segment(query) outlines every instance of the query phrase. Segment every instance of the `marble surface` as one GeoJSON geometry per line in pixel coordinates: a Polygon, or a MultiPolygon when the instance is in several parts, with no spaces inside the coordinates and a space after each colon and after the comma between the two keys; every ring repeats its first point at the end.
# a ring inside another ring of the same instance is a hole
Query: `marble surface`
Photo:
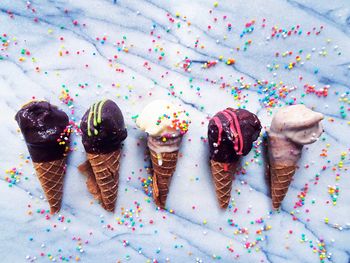
{"type": "Polygon", "coordinates": [[[322,262],[348,263],[350,259],[350,209],[349,150],[350,144],[349,105],[350,53],[350,4],[349,0],[327,1],[308,0],[206,1],[162,1],[62,0],[22,1],[2,0],[0,4],[0,32],[1,36],[0,63],[1,138],[0,155],[1,172],[0,183],[0,254],[2,262],[47,262],[51,261],[112,262],[322,262]],[[50,216],[47,212],[48,206],[14,118],[16,111],[32,97],[49,100],[67,112],[76,124],[90,104],[102,98],[110,98],[117,102],[124,113],[129,135],[124,145],[116,214],[106,213],[87,191],[84,176],[78,173],[77,167],[85,158],[79,134],[74,135],[64,189],[63,207],[60,215],[50,216]],[[326,115],[323,123],[325,131],[319,141],[305,148],[299,168],[279,213],[271,211],[271,200],[264,174],[263,133],[251,154],[242,159],[242,166],[234,182],[230,208],[222,212],[218,207],[207,160],[206,128],[209,117],[225,107],[245,107],[258,115],[265,127],[269,125],[273,113],[278,107],[291,103],[303,103],[326,115]],[[146,155],[145,134],[137,130],[132,118],[149,102],[161,97],[183,105],[191,115],[192,123],[181,149],[181,155],[168,198],[168,211],[158,211],[142,185],[148,175],[149,160],[146,155]]]}

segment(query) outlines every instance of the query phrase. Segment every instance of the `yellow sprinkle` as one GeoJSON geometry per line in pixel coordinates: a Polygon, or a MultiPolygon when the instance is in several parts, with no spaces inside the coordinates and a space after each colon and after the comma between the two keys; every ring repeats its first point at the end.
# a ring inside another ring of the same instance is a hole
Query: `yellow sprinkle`
{"type": "Polygon", "coordinates": [[[343,167],[343,162],[341,161],[338,163],[338,167],[341,168],[343,167]]]}

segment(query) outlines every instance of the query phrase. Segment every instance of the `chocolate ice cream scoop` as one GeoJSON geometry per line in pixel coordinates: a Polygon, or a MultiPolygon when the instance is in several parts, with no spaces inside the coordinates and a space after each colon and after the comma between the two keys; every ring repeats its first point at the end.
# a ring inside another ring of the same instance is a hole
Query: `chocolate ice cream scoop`
{"type": "Polygon", "coordinates": [[[92,105],[88,111],[84,115],[81,122],[82,137],[82,141],[85,148],[86,152],[98,154],[103,153],[109,153],[117,150],[121,148],[121,142],[124,141],[127,136],[127,131],[125,127],[123,115],[117,104],[110,100],[103,100],[92,105]]]}
{"type": "Polygon", "coordinates": [[[68,146],[69,148],[69,143],[64,142],[65,139],[68,140],[70,131],[68,127],[69,123],[69,119],[66,113],[60,110],[56,107],[45,101],[34,101],[25,105],[19,110],[15,116],[15,118],[20,128],[26,142],[31,157],[34,162],[47,162],[60,159],[65,155],[68,146]]]}
{"type": "Polygon", "coordinates": [[[259,136],[261,129],[261,125],[259,120],[255,114],[243,109],[236,109],[228,108],[219,112],[209,121],[208,130],[208,136],[210,151],[210,159],[219,162],[226,163],[230,163],[237,160],[242,155],[246,155],[250,152],[253,143],[259,136]]]}

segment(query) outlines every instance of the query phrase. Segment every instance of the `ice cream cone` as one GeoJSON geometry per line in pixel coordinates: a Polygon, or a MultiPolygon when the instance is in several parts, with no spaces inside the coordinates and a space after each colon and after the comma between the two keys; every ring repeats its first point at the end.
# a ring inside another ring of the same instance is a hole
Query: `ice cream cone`
{"type": "Polygon", "coordinates": [[[63,191],[63,186],[64,176],[66,168],[66,157],[61,159],[47,162],[36,163],[38,162],[33,162],[36,172],[50,206],[50,213],[52,214],[56,213],[60,210],[62,201],[63,191]]]}
{"type": "Polygon", "coordinates": [[[164,209],[172,177],[175,171],[178,158],[178,154],[182,139],[188,130],[190,120],[187,112],[179,106],[165,100],[155,100],[147,105],[137,117],[136,124],[139,128],[148,134],[147,141],[147,145],[150,152],[153,169],[153,194],[154,200],[157,206],[164,209]]]}
{"type": "Polygon", "coordinates": [[[32,101],[27,103],[16,113],[15,118],[20,128],[24,138],[35,169],[39,180],[41,184],[47,200],[49,202],[51,215],[60,211],[62,201],[64,176],[66,168],[66,157],[69,151],[69,138],[72,131],[67,114],[60,110],[55,106],[45,101],[32,101]]]}
{"type": "Polygon", "coordinates": [[[268,147],[269,169],[271,180],[271,192],[273,208],[278,209],[286,195],[296,169],[298,161],[301,157],[303,145],[314,143],[321,135],[323,131],[321,122],[324,116],[321,113],[315,112],[305,106],[306,105],[299,104],[284,107],[278,110],[273,117],[270,128],[267,129],[268,139],[268,147]]]}
{"type": "Polygon", "coordinates": [[[211,171],[215,185],[215,189],[218,201],[221,208],[226,209],[230,201],[231,195],[232,183],[234,179],[234,175],[237,167],[238,165],[238,160],[237,162],[227,163],[218,162],[210,159],[211,171]]]}
{"type": "Polygon", "coordinates": [[[164,152],[159,154],[152,150],[150,150],[153,169],[153,197],[157,206],[164,209],[165,207],[167,197],[169,190],[169,186],[173,175],[175,171],[178,158],[178,151],[170,152],[164,152]]]}
{"type": "Polygon", "coordinates": [[[121,151],[119,150],[113,152],[105,154],[95,154],[87,153],[87,157],[88,159],[95,177],[95,180],[91,179],[87,181],[88,188],[91,193],[91,189],[95,189],[97,191],[93,195],[98,197],[100,192],[101,197],[102,205],[107,211],[114,212],[115,208],[115,204],[117,197],[119,178],[120,156],[121,151]],[[98,189],[96,187],[93,182],[96,182],[98,189]]]}
{"type": "Polygon", "coordinates": [[[118,189],[119,177],[120,155],[121,155],[122,143],[127,138],[127,131],[125,127],[123,115],[120,109],[116,103],[110,100],[102,100],[95,103],[86,111],[81,120],[82,142],[86,151],[88,160],[78,167],[80,172],[87,176],[86,184],[89,192],[93,195],[95,199],[99,201],[104,209],[114,213],[118,189]]]}
{"type": "Polygon", "coordinates": [[[208,126],[208,140],[209,146],[211,171],[215,187],[216,194],[221,208],[226,209],[230,203],[232,184],[236,170],[239,164],[241,156],[247,155],[251,150],[254,142],[258,137],[261,130],[261,123],[256,115],[244,109],[239,109],[227,108],[215,114],[210,120],[208,126]]]}
{"type": "Polygon", "coordinates": [[[271,180],[271,193],[273,208],[278,209],[287,193],[289,186],[290,185],[297,166],[297,163],[301,156],[301,151],[303,146],[295,143],[284,137],[276,135],[269,133],[268,136],[269,162],[269,168],[271,180]]]}

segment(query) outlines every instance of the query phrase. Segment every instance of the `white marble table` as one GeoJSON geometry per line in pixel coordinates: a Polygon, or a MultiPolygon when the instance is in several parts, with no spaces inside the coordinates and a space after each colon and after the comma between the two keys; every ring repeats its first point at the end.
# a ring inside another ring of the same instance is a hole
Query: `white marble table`
{"type": "Polygon", "coordinates": [[[1,119],[0,242],[1,262],[47,262],[51,261],[114,262],[321,262],[348,263],[350,255],[350,196],[349,163],[350,134],[349,117],[350,42],[350,4],[349,0],[327,1],[308,0],[206,1],[113,1],[106,0],[64,1],[19,1],[5,0],[0,2],[0,31],[2,44],[0,54],[1,119]],[[115,215],[105,212],[87,191],[84,177],[77,172],[77,167],[85,158],[79,135],[73,135],[74,149],[70,156],[64,191],[63,207],[60,215],[50,216],[47,211],[48,206],[28,155],[27,149],[14,120],[15,112],[32,97],[46,99],[62,108],[77,124],[88,106],[102,98],[114,99],[123,111],[128,128],[128,136],[124,146],[120,176],[119,195],[115,215]],[[271,115],[278,107],[290,103],[303,103],[324,114],[324,133],[319,141],[305,148],[299,169],[279,213],[271,212],[271,201],[264,175],[262,136],[252,152],[242,160],[243,169],[234,182],[230,208],[222,212],[218,207],[208,165],[208,149],[205,139],[208,118],[225,107],[245,107],[258,115],[265,127],[269,125],[271,115]],[[150,100],[164,98],[183,105],[192,117],[192,124],[181,149],[182,157],[179,161],[168,198],[168,211],[158,211],[142,186],[142,179],[147,177],[149,162],[145,157],[145,135],[136,128],[132,119],[150,100]],[[332,187],[338,188],[331,197],[332,187]],[[205,67],[204,61],[214,62],[205,67]]]}

